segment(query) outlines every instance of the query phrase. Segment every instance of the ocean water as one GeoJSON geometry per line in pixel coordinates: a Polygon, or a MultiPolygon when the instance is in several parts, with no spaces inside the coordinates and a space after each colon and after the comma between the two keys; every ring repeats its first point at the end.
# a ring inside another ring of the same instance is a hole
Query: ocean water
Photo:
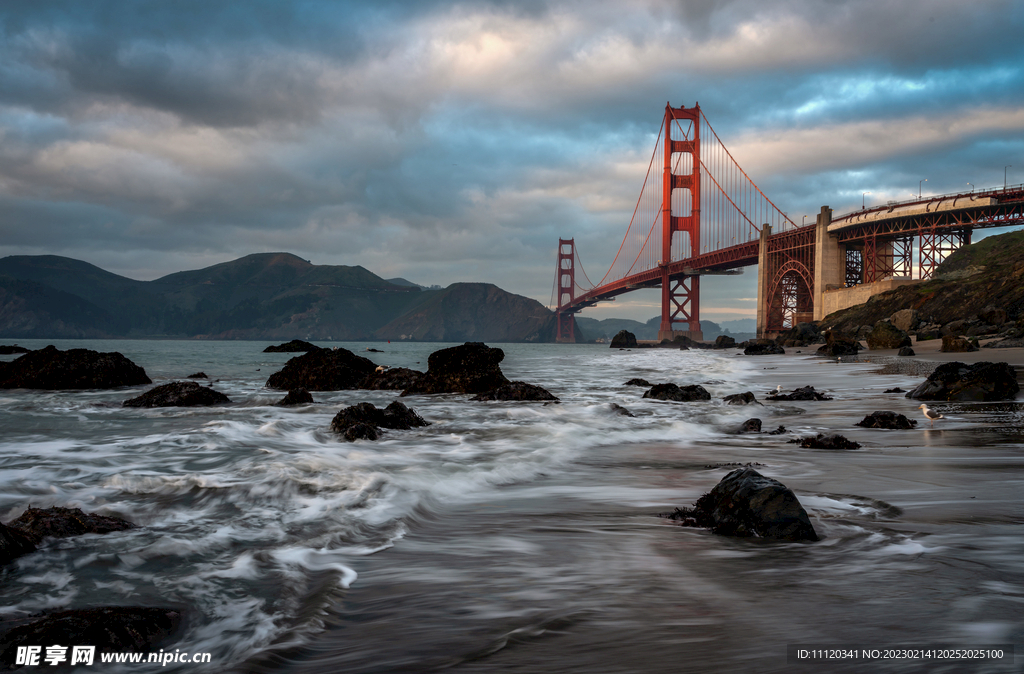
{"type": "MultiPolygon", "coordinates": [[[[422,429],[389,432],[378,442],[341,443],[328,427],[339,408],[364,401],[385,406],[399,394],[385,391],[313,392],[315,404],[290,409],[271,406],[284,395],[262,386],[293,354],[262,354],[265,343],[182,341],[55,341],[57,347],[119,351],[144,368],[157,385],[203,370],[232,403],[210,408],[130,409],[120,403],[150,387],[109,391],[0,391],[0,521],[8,522],[28,507],[67,506],[128,519],[141,526],[129,532],[55,540],[0,570],[0,618],[99,605],[180,606],[187,618],[173,649],[212,653],[207,670],[250,672],[747,672],[824,671],[820,665],[787,664],[787,644],[897,646],[1018,644],[1017,663],[836,663],[829,671],[1022,671],[1024,634],[1024,414],[1021,403],[939,405],[947,418],[929,426],[913,402],[884,389],[918,384],[932,367],[919,361],[837,363],[804,355],[744,357],[735,351],[614,350],[594,345],[503,345],[506,376],[546,387],[561,404],[474,402],[461,395],[411,396],[402,400],[432,424],[422,429]],[[747,464],[795,489],[822,541],[806,544],[729,538],[678,526],[655,515],[692,503],[738,464],[747,464]],[[622,385],[633,377],[707,387],[713,402],[672,403],[641,400],[644,389],[622,385]],[[899,411],[923,422],[911,431],[868,430],[852,425],[872,410],[899,411]],[[808,450],[785,441],[802,435],[838,431],[864,445],[857,451],[808,450]],[[806,385],[830,392],[834,401],[781,403],[763,401],[768,390],[806,385]],[[729,431],[751,416],[789,431],[786,435],[735,435],[729,431]],[[764,406],[725,407],[721,396],[751,390],[764,406]],[[626,406],[636,417],[618,416],[610,403],[626,406]]],[[[380,364],[425,369],[428,354],[446,344],[339,344],[380,364]]],[[[203,671],[202,665],[171,665],[162,671],[203,671]]],[[[32,349],[50,342],[21,341],[32,349]]]]}

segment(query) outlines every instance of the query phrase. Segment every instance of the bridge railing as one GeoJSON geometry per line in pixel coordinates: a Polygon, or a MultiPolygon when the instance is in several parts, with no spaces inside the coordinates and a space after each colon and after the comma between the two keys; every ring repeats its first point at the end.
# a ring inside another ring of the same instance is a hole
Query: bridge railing
{"type": "Polygon", "coordinates": [[[868,212],[880,211],[889,209],[918,204],[922,204],[968,196],[980,197],[993,196],[1015,193],[1024,193],[1024,184],[1016,184],[987,188],[925,196],[905,200],[893,201],[887,201],[885,205],[876,205],[854,210],[832,218],[832,223],[868,212]]]}

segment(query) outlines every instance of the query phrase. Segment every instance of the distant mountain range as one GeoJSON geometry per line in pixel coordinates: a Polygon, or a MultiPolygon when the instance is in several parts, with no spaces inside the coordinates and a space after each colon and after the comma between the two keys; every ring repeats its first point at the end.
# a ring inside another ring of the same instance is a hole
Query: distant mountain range
{"type": "MultiPolygon", "coordinates": [[[[661,320],[660,316],[653,317],[644,323],[635,320],[612,318],[600,320],[577,316],[577,324],[587,342],[599,339],[609,339],[622,330],[627,330],[640,340],[656,340],[661,320]]],[[[701,320],[701,327],[705,341],[713,340],[720,335],[728,335],[740,341],[754,338],[756,330],[756,321],[752,319],[738,319],[729,321],[724,321],[720,324],[709,320],[701,320]]]]}
{"type": "Polygon", "coordinates": [[[185,337],[193,338],[287,340],[294,338],[324,340],[414,339],[425,341],[554,341],[554,315],[539,302],[507,292],[489,283],[458,283],[446,288],[424,288],[403,279],[384,280],[362,267],[315,265],[287,252],[252,255],[199,270],[178,272],[152,281],[139,281],[116,275],[85,262],[59,256],[13,256],[0,259],[0,338],[185,337]]]}

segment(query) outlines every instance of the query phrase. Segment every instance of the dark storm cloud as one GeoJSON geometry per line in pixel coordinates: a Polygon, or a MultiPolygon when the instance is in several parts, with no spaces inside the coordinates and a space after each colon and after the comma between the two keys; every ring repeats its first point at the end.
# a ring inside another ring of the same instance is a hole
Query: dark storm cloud
{"type": "MultiPolygon", "coordinates": [[[[575,235],[591,278],[602,276],[622,238],[647,167],[663,106],[700,103],[715,129],[759,185],[795,220],[827,203],[838,210],[859,204],[864,190],[876,198],[905,198],[924,176],[933,192],[995,181],[1006,164],[1024,165],[1024,48],[1019,38],[1024,19],[1021,3],[782,1],[512,2],[8,2],[0,6],[0,193],[3,206],[0,253],[60,253],[147,278],[263,250],[288,250],[319,263],[360,264],[387,277],[399,275],[427,284],[482,279],[546,301],[553,272],[554,241],[575,235]]],[[[708,280],[703,307],[750,308],[749,278],[708,280]]],[[[641,318],[653,313],[638,299],[641,318]]]]}

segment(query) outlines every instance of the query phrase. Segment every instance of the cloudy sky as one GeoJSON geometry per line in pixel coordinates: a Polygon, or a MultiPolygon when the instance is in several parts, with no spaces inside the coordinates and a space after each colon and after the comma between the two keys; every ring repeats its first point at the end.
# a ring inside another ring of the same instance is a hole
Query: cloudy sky
{"type": "MultiPolygon", "coordinates": [[[[1024,183],[1024,8],[1019,0],[809,0],[448,1],[210,2],[4,1],[0,15],[0,254],[55,254],[78,258],[130,277],[146,280],[259,252],[289,251],[318,264],[361,265],[386,278],[401,276],[424,285],[483,280],[549,303],[558,237],[574,237],[591,278],[605,272],[628,225],[666,104],[700,106],[736,159],[772,200],[798,222],[827,204],[838,214],[873,202],[986,186],[1009,183],[1024,183]]],[[[712,321],[753,315],[754,274],[705,280],[702,313],[712,321]]],[[[647,318],[658,313],[656,293],[627,297],[589,316],[647,318]]]]}

